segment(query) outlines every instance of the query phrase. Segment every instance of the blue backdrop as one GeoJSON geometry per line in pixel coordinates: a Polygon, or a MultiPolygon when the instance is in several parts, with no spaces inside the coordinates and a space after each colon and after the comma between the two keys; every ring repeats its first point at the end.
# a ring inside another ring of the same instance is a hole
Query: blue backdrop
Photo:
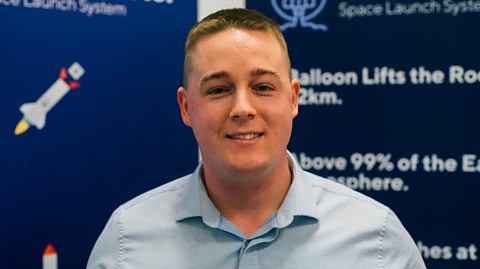
{"type": "MultiPolygon", "coordinates": [[[[188,30],[197,20],[196,1],[66,1],[0,0],[0,213],[0,258],[5,268],[41,268],[43,252],[48,243],[57,249],[59,268],[84,268],[92,246],[114,208],[138,194],[192,171],[198,162],[197,146],[189,128],[183,126],[176,102],[176,88],[181,85],[183,46],[188,30]],[[22,104],[36,101],[58,79],[60,69],[75,62],[79,62],[86,72],[79,80],[80,87],[67,93],[47,114],[45,127],[40,130],[33,126],[23,134],[14,136],[15,127],[23,116],[19,109],[22,104]]],[[[377,1],[369,0],[331,1],[321,0],[297,1],[247,1],[247,7],[262,11],[282,25],[291,55],[293,75],[302,82],[300,115],[295,121],[290,148],[305,169],[363,192],[391,207],[399,216],[415,240],[429,269],[478,268],[479,224],[476,208],[480,201],[477,191],[480,186],[480,128],[478,124],[480,89],[479,17],[480,1],[377,1]]]]}
{"type": "Polygon", "coordinates": [[[307,170],[340,182],[360,191],[386,204],[396,212],[415,240],[429,268],[479,268],[477,249],[480,245],[480,234],[476,208],[480,201],[477,191],[480,186],[480,129],[478,124],[480,92],[480,55],[479,51],[480,1],[474,1],[313,1],[248,1],[247,6],[265,12],[283,26],[292,59],[293,75],[300,79],[302,87],[300,115],[296,120],[290,149],[297,154],[301,164],[307,170]]]}
{"type": "Polygon", "coordinates": [[[181,85],[184,41],[188,30],[196,20],[196,1],[176,1],[171,4],[161,1],[110,1],[112,6],[96,7],[90,17],[86,6],[83,11],[77,1],[77,9],[66,10],[44,7],[35,8],[22,1],[18,6],[6,6],[4,1],[0,1],[0,77],[0,170],[1,188],[0,257],[4,268],[41,268],[43,249],[50,243],[57,249],[59,268],[84,268],[90,251],[105,222],[115,207],[138,194],[191,171],[197,163],[196,146],[190,130],[182,125],[176,102],[176,88],[181,85]],[[57,79],[61,67],[69,67],[75,60],[85,68],[85,74],[79,79],[80,87],[67,93],[47,115],[45,128],[38,130],[33,126],[26,132],[16,137],[13,132],[17,123],[22,117],[19,107],[24,103],[35,102],[57,79]]]}

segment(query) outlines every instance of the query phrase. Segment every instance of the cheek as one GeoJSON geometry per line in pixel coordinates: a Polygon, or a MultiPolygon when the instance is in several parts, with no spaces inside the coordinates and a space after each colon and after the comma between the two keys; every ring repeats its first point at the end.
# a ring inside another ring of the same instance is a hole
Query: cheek
{"type": "Polygon", "coordinates": [[[277,102],[274,106],[273,104],[267,105],[264,107],[268,108],[268,113],[266,113],[266,121],[271,123],[271,124],[276,136],[283,142],[288,143],[291,133],[294,115],[293,116],[292,103],[289,98],[282,98],[281,102],[277,102]]]}
{"type": "Polygon", "coordinates": [[[218,129],[220,112],[217,108],[209,106],[202,104],[194,103],[190,109],[190,117],[193,129],[197,136],[205,136],[214,131],[218,129]]]}
{"type": "Polygon", "coordinates": [[[261,107],[266,109],[270,119],[272,120],[283,121],[281,120],[290,121],[294,118],[293,111],[293,106],[292,101],[290,96],[283,95],[274,102],[267,103],[262,105],[261,107]]]}

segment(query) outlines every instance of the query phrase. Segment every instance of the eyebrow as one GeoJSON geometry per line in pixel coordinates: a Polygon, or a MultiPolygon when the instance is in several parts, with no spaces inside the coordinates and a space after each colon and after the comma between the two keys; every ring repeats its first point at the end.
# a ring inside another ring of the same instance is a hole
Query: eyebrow
{"type": "Polygon", "coordinates": [[[275,71],[262,68],[259,68],[252,70],[250,73],[251,76],[256,77],[264,75],[272,75],[278,77],[280,77],[279,76],[278,72],[275,71]]]}
{"type": "MultiPolygon", "coordinates": [[[[220,72],[215,72],[211,74],[204,76],[200,81],[200,86],[201,86],[208,82],[212,80],[218,79],[227,78],[230,76],[228,72],[224,71],[218,71],[220,72]]],[[[256,68],[249,73],[253,77],[257,77],[265,75],[272,75],[278,78],[280,77],[278,73],[278,72],[272,70],[261,68],[256,68]]]]}
{"type": "Polygon", "coordinates": [[[200,85],[202,85],[206,83],[211,80],[217,79],[221,79],[229,76],[228,72],[224,71],[221,71],[217,72],[207,75],[201,78],[200,85]]]}

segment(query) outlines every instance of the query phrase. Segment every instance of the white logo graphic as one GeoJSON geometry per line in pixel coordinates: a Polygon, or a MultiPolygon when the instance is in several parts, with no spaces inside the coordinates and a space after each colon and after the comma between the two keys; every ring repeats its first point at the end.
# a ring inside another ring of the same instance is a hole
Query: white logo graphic
{"type": "Polygon", "coordinates": [[[153,2],[159,4],[165,3],[170,4],[171,4],[175,1],[173,0],[143,0],[146,2],[153,2]]]}
{"type": "Polygon", "coordinates": [[[323,24],[317,24],[310,21],[312,19],[316,17],[324,8],[326,4],[327,0],[281,0],[281,5],[280,7],[276,0],[271,0],[272,5],[277,14],[288,22],[280,26],[280,29],[283,31],[289,28],[293,28],[297,27],[299,22],[301,27],[307,28],[311,28],[317,30],[327,31],[328,27],[323,24]],[[287,14],[287,12],[293,14],[291,15],[287,14]]]}

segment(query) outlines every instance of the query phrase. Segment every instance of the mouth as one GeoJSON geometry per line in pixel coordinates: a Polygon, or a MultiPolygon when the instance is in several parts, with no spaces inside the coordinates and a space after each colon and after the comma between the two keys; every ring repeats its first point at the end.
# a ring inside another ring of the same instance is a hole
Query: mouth
{"type": "Polygon", "coordinates": [[[230,139],[247,140],[252,140],[256,138],[265,135],[262,133],[247,133],[243,134],[236,134],[226,135],[226,137],[230,139]]]}

